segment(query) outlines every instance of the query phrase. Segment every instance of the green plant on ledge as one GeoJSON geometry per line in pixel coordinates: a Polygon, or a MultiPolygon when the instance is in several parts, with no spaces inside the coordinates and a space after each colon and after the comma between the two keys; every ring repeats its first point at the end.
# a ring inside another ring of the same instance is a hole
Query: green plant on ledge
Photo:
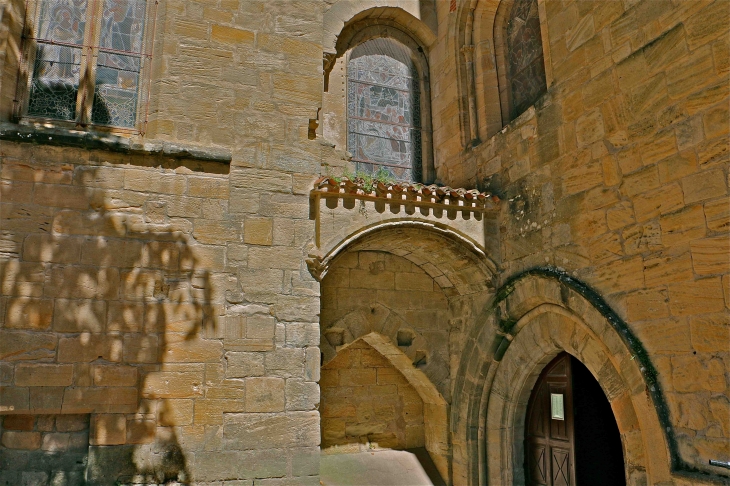
{"type": "MultiPolygon", "coordinates": [[[[351,172],[345,173],[344,177],[347,177],[349,180],[362,185],[362,188],[367,192],[372,192],[378,183],[381,183],[385,185],[391,185],[396,183],[396,180],[386,168],[380,167],[375,173],[369,173],[359,170],[353,173],[351,172]]],[[[341,182],[336,178],[334,179],[338,182],[341,182]]]]}

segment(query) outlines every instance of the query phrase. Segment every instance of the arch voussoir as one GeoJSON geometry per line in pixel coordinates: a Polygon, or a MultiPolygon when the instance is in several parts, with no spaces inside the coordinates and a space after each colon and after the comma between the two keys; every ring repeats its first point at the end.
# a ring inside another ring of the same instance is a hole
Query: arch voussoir
{"type": "Polygon", "coordinates": [[[497,292],[482,316],[484,322],[496,322],[497,332],[490,334],[485,328],[473,329],[469,345],[492,341],[485,355],[465,350],[465,360],[479,359],[481,363],[462,362],[456,383],[464,388],[454,392],[455,409],[483,409],[482,420],[455,420],[451,426],[455,444],[459,435],[461,447],[454,449],[454,464],[461,464],[460,478],[454,477],[454,484],[519,484],[525,480],[523,471],[525,414],[530,394],[543,367],[562,351],[566,351],[582,362],[594,376],[604,391],[616,417],[623,444],[627,479],[632,480],[662,481],[670,478],[669,461],[671,446],[663,429],[657,407],[662,407],[663,400],[652,365],[643,357],[641,344],[606,304],[586,287],[557,271],[547,269],[531,271],[507,281],[497,292]],[[489,368],[484,377],[474,377],[474,370],[482,366],[489,368]],[[474,427],[484,427],[475,435],[474,427]]]}

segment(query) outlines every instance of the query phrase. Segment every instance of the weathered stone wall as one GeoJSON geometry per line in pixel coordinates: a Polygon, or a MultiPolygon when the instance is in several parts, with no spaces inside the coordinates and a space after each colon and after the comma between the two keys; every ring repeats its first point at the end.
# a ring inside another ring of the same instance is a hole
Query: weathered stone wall
{"type": "MultiPolygon", "coordinates": [[[[267,259],[266,252],[274,242],[294,245],[292,234],[281,238],[269,208],[245,214],[229,206],[229,180],[236,175],[195,173],[185,168],[166,170],[124,164],[140,160],[106,153],[3,143],[2,163],[3,261],[0,266],[2,325],[0,344],[2,383],[0,401],[3,413],[59,414],[92,413],[88,477],[97,485],[136,477],[206,481],[213,479],[317,474],[319,429],[317,412],[319,360],[316,309],[308,318],[305,310],[280,304],[278,299],[304,301],[293,288],[298,280],[284,275],[287,264],[299,269],[302,257],[267,259]],[[224,470],[215,452],[225,449],[230,456],[250,459],[224,470]],[[266,275],[276,280],[277,298],[255,298],[256,292],[265,292],[266,275]],[[246,423],[263,420],[261,437],[252,440],[246,423]],[[298,443],[304,448],[283,458],[280,451],[298,443]],[[264,272],[257,282],[243,276],[264,272]]],[[[233,191],[246,184],[233,182],[233,191]]]]}
{"type": "Polygon", "coordinates": [[[233,152],[233,161],[210,172],[211,166],[196,161],[0,141],[0,252],[0,387],[0,414],[90,414],[91,427],[86,478],[92,484],[139,481],[152,484],[172,480],[202,484],[270,478],[289,484],[319,484],[319,359],[318,340],[319,286],[303,263],[314,226],[308,219],[308,190],[319,172],[323,146],[308,138],[309,119],[316,117],[322,94],[321,61],[322,2],[221,1],[159,3],[149,127],[144,137],[133,137],[136,142],[174,141],[233,152]]]}
{"type": "MultiPolygon", "coordinates": [[[[728,386],[730,282],[730,207],[728,203],[728,2],[667,2],[647,0],[636,2],[541,2],[541,14],[546,21],[552,85],[540,101],[497,134],[465,152],[460,140],[458,118],[452,114],[458,104],[454,57],[449,54],[455,40],[439,30],[439,43],[432,52],[435,142],[440,178],[452,185],[476,185],[500,195],[505,203],[501,216],[501,254],[492,258],[501,262],[501,281],[528,268],[547,265],[563,269],[595,289],[628,324],[647,350],[667,398],[682,457],[691,467],[718,474],[723,471],[708,466],[708,459],[730,460],[728,419],[730,398],[728,386]]],[[[456,24],[446,2],[438,4],[440,25],[456,24]]]]}
{"type": "MultiPolygon", "coordinates": [[[[7,417],[34,415],[36,428],[43,417],[89,414],[88,480],[97,485],[136,479],[149,482],[179,479],[200,484],[273,478],[283,484],[317,484],[319,444],[320,288],[304,263],[315,239],[307,195],[323,164],[346,167],[342,135],[334,136],[337,148],[309,137],[322,99],[322,43],[331,53],[333,33],[364,8],[385,6],[385,2],[229,0],[160,2],[153,57],[149,123],[144,136],[132,136],[133,142],[181,142],[233,152],[233,161],[215,171],[198,161],[0,141],[0,413],[7,417]]],[[[432,3],[386,2],[422,19],[438,37],[427,49],[431,74],[435,164],[440,182],[489,190],[503,198],[502,211],[477,243],[488,252],[489,269],[445,243],[442,252],[429,251],[435,239],[418,248],[427,230],[402,229],[402,245],[370,239],[368,249],[399,252],[419,261],[385,257],[410,269],[373,294],[379,307],[393,309],[428,345],[412,351],[429,350],[424,370],[448,400],[470,331],[486,325],[480,314],[495,287],[525,269],[549,264],[587,283],[616,311],[646,348],[668,402],[681,456],[689,466],[717,475],[707,459],[729,460],[728,313],[730,306],[728,172],[728,3],[660,0],[577,2],[540,0],[549,84],[546,96],[497,134],[480,126],[481,144],[465,148],[463,101],[457,64],[463,60],[456,17],[467,2],[435,2],[438,29],[433,28],[432,3]],[[425,287],[407,288],[397,278],[407,274],[425,287]]],[[[333,263],[331,281],[346,267],[349,281],[333,294],[324,289],[322,312],[325,355],[328,326],[348,313],[372,311],[361,299],[374,289],[351,287],[378,280],[351,252],[333,263]],[[334,318],[340,304],[348,311],[334,318]]],[[[0,2],[0,118],[7,121],[13,108],[22,12],[19,2],[0,2]]],[[[334,70],[329,81],[332,120],[319,116],[326,129],[341,124],[342,72],[334,70]]],[[[496,101],[485,94],[490,85],[481,79],[478,112],[493,124],[496,101]]],[[[363,25],[374,26],[398,20],[376,9],[363,25]]],[[[326,238],[355,232],[334,227],[347,217],[334,213],[326,238]]],[[[486,51],[476,54],[485,73],[497,66],[486,51]]],[[[442,469],[448,470],[448,440],[440,440],[442,469]]],[[[655,420],[651,407],[638,408],[638,422],[655,420]]],[[[541,299],[512,301],[522,314],[541,299]]],[[[480,48],[489,49],[488,27],[479,35],[480,48]]],[[[632,422],[617,404],[618,423],[632,422]]],[[[483,1],[485,11],[496,12],[497,1],[483,1]]],[[[2,461],[17,454],[5,444],[2,461]]],[[[52,475],[52,469],[25,471],[52,475]]]]}
{"type": "Polygon", "coordinates": [[[374,251],[349,252],[338,258],[322,282],[321,346],[325,364],[334,358],[337,347],[349,343],[370,332],[377,332],[389,337],[429,378],[443,396],[448,397],[450,389],[449,350],[449,310],[447,297],[433,278],[411,261],[393,254],[374,251]]]}
{"type": "Polygon", "coordinates": [[[321,369],[321,387],[322,448],[338,445],[370,443],[375,446],[399,449],[421,447],[425,446],[423,402],[416,391],[396,368],[378,352],[363,341],[356,341],[342,350],[321,369]]]}
{"type": "Polygon", "coordinates": [[[85,468],[88,458],[89,436],[89,415],[66,415],[12,415],[0,416],[0,443],[1,455],[0,484],[8,486],[22,484],[61,484],[70,486],[85,485],[85,468]]]}

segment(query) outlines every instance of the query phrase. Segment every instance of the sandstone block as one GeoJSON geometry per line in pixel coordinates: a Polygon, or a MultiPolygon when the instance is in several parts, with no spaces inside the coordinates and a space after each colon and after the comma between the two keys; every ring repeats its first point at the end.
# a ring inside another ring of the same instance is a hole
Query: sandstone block
{"type": "Polygon", "coordinates": [[[21,431],[7,430],[2,432],[2,437],[0,441],[3,445],[9,449],[32,450],[40,449],[41,443],[41,435],[39,432],[21,431]]]}
{"type": "Polygon", "coordinates": [[[287,344],[295,347],[318,346],[320,338],[319,325],[315,323],[288,323],[286,326],[286,340],[287,344]]]}
{"type": "Polygon", "coordinates": [[[305,354],[305,350],[300,348],[280,348],[265,354],[265,367],[267,375],[272,375],[284,378],[302,378],[304,374],[305,354]]]}
{"type": "Polygon", "coordinates": [[[187,334],[169,333],[166,336],[167,340],[165,348],[162,352],[162,357],[163,361],[168,363],[183,362],[197,363],[206,362],[215,362],[219,361],[223,353],[223,345],[220,341],[196,338],[197,339],[188,339],[187,334]]]}
{"type": "Polygon", "coordinates": [[[311,412],[288,412],[284,414],[261,413],[225,414],[224,419],[224,429],[223,445],[226,450],[242,450],[259,449],[263,443],[270,447],[277,448],[318,445],[320,440],[319,419],[319,412],[313,411],[311,412]]]}
{"type": "Polygon", "coordinates": [[[277,302],[273,307],[273,314],[279,321],[294,322],[318,322],[320,309],[319,302],[319,298],[310,296],[295,296],[279,295],[277,302]]]}
{"type": "Polygon", "coordinates": [[[315,410],[319,408],[320,398],[320,392],[319,385],[314,382],[306,382],[301,380],[289,379],[286,382],[286,411],[304,411],[315,410]]]}
{"type": "Polygon", "coordinates": [[[63,400],[62,413],[89,413],[93,412],[100,413],[135,413],[137,408],[138,390],[134,387],[108,387],[104,388],[86,387],[71,387],[63,389],[63,400]]]}
{"type": "Polygon", "coordinates": [[[715,201],[711,201],[704,204],[705,217],[707,222],[707,226],[710,231],[721,232],[727,232],[730,228],[730,207],[725,199],[721,198],[715,201]]]}
{"type": "Polygon", "coordinates": [[[644,263],[645,282],[648,288],[672,283],[689,281],[693,279],[692,264],[690,253],[685,249],[683,252],[683,247],[679,247],[674,251],[668,251],[645,258],[644,263]]]}
{"type": "MultiPolygon", "coordinates": [[[[231,484],[236,484],[240,480],[256,478],[276,478],[285,476],[287,472],[287,461],[282,456],[280,451],[274,450],[263,450],[242,452],[236,451],[221,451],[196,453],[192,469],[195,471],[195,482],[206,481],[224,481],[231,484]]],[[[250,486],[246,481],[241,481],[241,486],[250,486]]]]}
{"type": "Polygon", "coordinates": [[[254,376],[260,376],[264,374],[264,354],[252,352],[229,352],[225,354],[226,364],[226,369],[225,376],[228,378],[240,378],[254,376]]]}
{"type": "Polygon", "coordinates": [[[35,184],[34,195],[34,202],[39,205],[75,209],[85,209],[89,207],[89,198],[88,190],[84,187],[80,186],[76,186],[49,184],[35,184]]]}
{"type": "Polygon", "coordinates": [[[697,148],[698,162],[702,168],[718,164],[727,163],[730,158],[730,140],[726,137],[720,137],[720,138],[707,141],[699,144],[697,148]]]}
{"type": "Polygon", "coordinates": [[[727,314],[721,313],[716,314],[708,314],[700,316],[691,316],[690,319],[691,340],[692,346],[696,351],[706,353],[719,353],[726,352],[730,341],[730,323],[727,314]]]}
{"type": "Polygon", "coordinates": [[[117,445],[126,443],[126,417],[121,414],[102,414],[94,416],[91,423],[90,445],[117,445]]]}
{"type": "Polygon", "coordinates": [[[155,398],[188,398],[202,396],[203,392],[202,386],[203,382],[203,378],[201,373],[191,372],[151,372],[146,376],[142,393],[142,397],[155,398]]]}
{"type": "Polygon", "coordinates": [[[320,348],[310,347],[306,348],[305,357],[305,372],[304,377],[306,381],[318,382],[320,379],[320,375],[321,355],[319,349],[320,348]]]}
{"type": "Polygon", "coordinates": [[[4,411],[23,410],[27,410],[30,408],[29,393],[29,388],[25,387],[5,386],[0,386],[0,410],[4,411]]]}
{"type": "Polygon", "coordinates": [[[62,407],[64,393],[66,388],[62,386],[37,386],[35,387],[29,387],[29,399],[30,409],[42,413],[57,413],[61,411],[62,407]]]}
{"type": "Polygon", "coordinates": [[[621,192],[630,197],[633,197],[644,192],[657,188],[660,184],[658,170],[656,166],[652,165],[627,175],[624,175],[623,181],[621,187],[621,192]]]}
{"type": "Polygon", "coordinates": [[[92,368],[93,379],[96,386],[134,386],[137,382],[137,368],[135,367],[118,365],[114,366],[94,365],[92,368]]]}
{"type": "Polygon", "coordinates": [[[292,175],[279,171],[271,170],[251,169],[247,168],[242,170],[231,173],[231,185],[235,187],[247,189],[246,193],[264,191],[291,193],[292,187],[292,175]]]}
{"type": "Polygon", "coordinates": [[[706,227],[704,219],[704,213],[701,205],[694,205],[686,208],[678,212],[667,215],[660,218],[660,223],[662,231],[662,242],[665,246],[670,247],[703,237],[706,233],[706,227]]]}
{"type": "Polygon", "coordinates": [[[241,223],[237,221],[197,219],[194,226],[193,235],[198,242],[205,244],[220,244],[230,242],[240,241],[241,223]]]}
{"type": "Polygon", "coordinates": [[[106,317],[106,302],[98,300],[82,300],[56,299],[53,326],[54,330],[58,332],[63,332],[76,333],[85,331],[93,333],[99,333],[105,331],[106,317]]]}
{"type": "Polygon", "coordinates": [[[605,291],[624,291],[638,289],[644,287],[644,281],[643,262],[640,256],[636,256],[625,260],[617,260],[602,266],[596,268],[594,275],[594,279],[597,286],[605,291]]]}
{"type": "Polygon", "coordinates": [[[227,44],[247,44],[252,45],[254,42],[254,33],[250,31],[213,24],[211,34],[211,40],[227,44]]]}
{"type": "Polygon", "coordinates": [[[33,415],[6,415],[3,419],[2,424],[3,430],[7,430],[32,431],[34,426],[35,418],[33,415]]]}
{"type": "Polygon", "coordinates": [[[676,316],[693,315],[718,312],[724,308],[724,300],[721,282],[719,277],[672,284],[669,287],[669,293],[670,299],[669,303],[672,314],[676,316]]]}
{"type": "Polygon", "coordinates": [[[720,169],[700,172],[686,177],[681,180],[685,203],[690,204],[699,201],[713,198],[723,196],[727,193],[726,183],[723,171],[720,169]]]}
{"type": "Polygon", "coordinates": [[[65,433],[49,433],[43,435],[42,440],[41,449],[50,452],[66,452],[69,448],[70,438],[71,440],[71,434],[65,433]]]}
{"type": "Polygon", "coordinates": [[[123,344],[123,359],[125,363],[154,363],[158,361],[158,337],[155,335],[125,334],[123,344]]]}
{"type": "Polygon", "coordinates": [[[23,363],[16,366],[15,375],[15,383],[19,386],[68,386],[72,384],[73,380],[73,365],[69,364],[64,365],[58,364],[27,364],[23,363]]]}
{"type": "Polygon", "coordinates": [[[627,313],[630,321],[639,321],[669,317],[668,298],[668,293],[664,290],[659,288],[649,290],[634,292],[626,296],[627,313]]]}
{"type": "Polygon", "coordinates": [[[189,399],[168,399],[161,402],[158,407],[158,421],[160,425],[167,426],[180,426],[191,425],[193,422],[193,409],[194,401],[189,399]]]}
{"type": "Polygon", "coordinates": [[[303,257],[301,249],[293,247],[285,247],[275,246],[265,247],[257,246],[249,248],[248,259],[250,268],[259,269],[285,269],[298,270],[301,266],[303,257]]]}
{"type": "Polygon", "coordinates": [[[725,365],[721,359],[717,358],[706,360],[694,355],[679,355],[671,358],[672,368],[672,382],[675,389],[680,392],[697,392],[701,391],[724,392],[727,387],[725,375],[725,365]]]}
{"type": "Polygon", "coordinates": [[[85,333],[79,336],[70,338],[63,338],[59,341],[58,348],[58,361],[63,363],[90,362],[100,358],[110,361],[118,362],[122,360],[122,340],[121,336],[108,335],[102,334],[91,334],[85,333]]]}
{"type": "Polygon", "coordinates": [[[697,162],[696,157],[693,152],[683,152],[660,162],[658,166],[660,180],[663,184],[668,182],[673,181],[694,173],[697,171],[697,162]]]}
{"type": "Polygon", "coordinates": [[[261,315],[258,314],[247,317],[246,322],[246,337],[253,339],[273,339],[276,326],[276,320],[271,316],[261,315]]]}
{"type": "Polygon", "coordinates": [[[55,425],[58,432],[75,432],[85,430],[89,425],[89,417],[85,415],[61,414],[56,417],[55,425]]]}
{"type": "Polygon", "coordinates": [[[42,330],[48,329],[52,324],[54,301],[51,299],[42,299],[30,297],[18,297],[7,300],[6,308],[5,327],[8,328],[27,329],[42,330]]]}
{"type": "Polygon", "coordinates": [[[29,234],[23,242],[23,261],[49,262],[69,264],[78,263],[81,252],[81,240],[77,238],[73,238],[40,234],[29,234]]]}
{"type": "Polygon", "coordinates": [[[730,239],[726,236],[720,236],[722,237],[708,238],[690,241],[693,266],[696,274],[701,275],[723,274],[730,272],[730,239]]]}
{"type": "Polygon", "coordinates": [[[228,199],[229,195],[229,185],[227,177],[211,176],[205,177],[188,177],[188,195],[194,197],[198,197],[210,199],[228,199]]]}
{"type": "Polygon", "coordinates": [[[647,321],[638,326],[636,330],[638,336],[646,346],[649,352],[658,353],[672,353],[689,352],[691,347],[690,342],[690,330],[687,324],[684,320],[667,319],[655,319],[657,320],[647,321]]]}
{"type": "Polygon", "coordinates": [[[684,200],[683,193],[678,183],[672,183],[638,195],[634,197],[633,204],[637,220],[641,222],[666,214],[679,210],[684,207],[684,200]]]}
{"type": "Polygon", "coordinates": [[[250,217],[245,219],[244,224],[244,243],[258,245],[269,246],[273,244],[273,218],[250,217]]]}
{"type": "Polygon", "coordinates": [[[245,405],[246,412],[273,412],[284,411],[285,405],[285,380],[280,378],[268,377],[246,378],[246,407],[245,405]]]}

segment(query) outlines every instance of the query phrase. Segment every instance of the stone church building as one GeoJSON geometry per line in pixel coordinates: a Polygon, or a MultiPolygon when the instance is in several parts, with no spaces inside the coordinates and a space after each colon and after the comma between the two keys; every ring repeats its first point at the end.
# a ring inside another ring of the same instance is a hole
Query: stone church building
{"type": "Polygon", "coordinates": [[[730,483],[730,121],[730,1],[711,0],[0,0],[0,486],[168,484],[259,486],[319,485],[321,457],[349,451],[424,450],[446,485],[710,485],[730,483]]]}

